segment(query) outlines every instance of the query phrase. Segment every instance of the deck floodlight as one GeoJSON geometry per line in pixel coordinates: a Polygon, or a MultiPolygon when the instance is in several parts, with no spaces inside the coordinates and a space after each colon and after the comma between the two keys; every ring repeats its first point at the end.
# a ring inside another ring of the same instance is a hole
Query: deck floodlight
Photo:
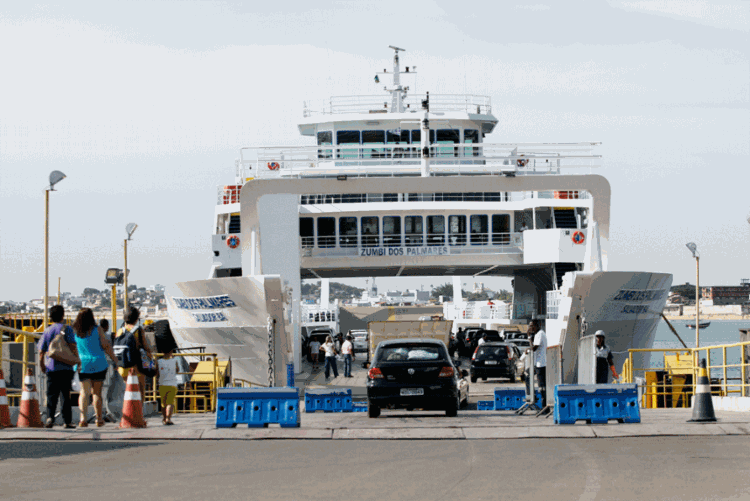
{"type": "Polygon", "coordinates": [[[696,244],[692,242],[690,242],[686,244],[686,247],[690,250],[693,255],[693,257],[699,256],[699,253],[698,253],[696,244]]]}
{"type": "Polygon", "coordinates": [[[115,285],[119,285],[123,283],[124,275],[122,269],[116,268],[109,268],[106,273],[105,278],[105,284],[115,285]]]}
{"type": "Polygon", "coordinates": [[[126,231],[128,236],[128,240],[131,239],[132,235],[135,231],[136,230],[138,225],[135,223],[129,223],[126,227],[126,231]]]}
{"type": "Polygon", "coordinates": [[[54,186],[61,181],[66,178],[66,175],[60,171],[55,170],[50,173],[49,178],[50,185],[49,189],[54,191],[54,186]]]}

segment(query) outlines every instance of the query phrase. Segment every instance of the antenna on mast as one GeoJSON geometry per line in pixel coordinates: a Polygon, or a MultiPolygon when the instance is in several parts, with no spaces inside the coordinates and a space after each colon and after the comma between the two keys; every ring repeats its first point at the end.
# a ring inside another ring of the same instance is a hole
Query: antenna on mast
{"type": "MultiPolygon", "coordinates": [[[[392,96],[391,109],[391,113],[402,113],[405,111],[404,100],[409,87],[402,87],[400,83],[400,73],[415,73],[407,67],[405,72],[401,72],[399,62],[399,51],[405,51],[405,49],[394,46],[388,46],[395,51],[394,55],[393,70],[393,88],[389,90],[386,86],[386,91],[390,92],[392,96]]],[[[375,83],[379,83],[379,78],[376,73],[375,79],[375,83]]],[[[387,74],[387,72],[384,68],[383,74],[387,74]]]]}

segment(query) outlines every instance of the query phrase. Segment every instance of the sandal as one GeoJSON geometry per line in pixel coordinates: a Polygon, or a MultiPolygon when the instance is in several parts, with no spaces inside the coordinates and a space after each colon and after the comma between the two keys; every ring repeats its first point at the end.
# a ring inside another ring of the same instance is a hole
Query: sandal
{"type": "Polygon", "coordinates": [[[88,427],[88,423],[85,421],[80,421],[77,427],[84,428],[88,427]]]}
{"type": "Polygon", "coordinates": [[[103,427],[105,425],[105,421],[102,419],[99,420],[98,419],[96,423],[97,427],[103,427]]]}

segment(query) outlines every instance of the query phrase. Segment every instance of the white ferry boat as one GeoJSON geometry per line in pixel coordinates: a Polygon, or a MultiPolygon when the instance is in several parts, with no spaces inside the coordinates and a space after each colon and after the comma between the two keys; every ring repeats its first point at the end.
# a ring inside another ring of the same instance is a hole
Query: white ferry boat
{"type": "Polygon", "coordinates": [[[240,150],[233,184],[219,187],[212,241],[214,260],[208,279],[175,284],[166,296],[174,330],[184,344],[203,346],[233,360],[234,375],[264,385],[272,372],[281,378],[280,364],[292,361],[300,371],[300,328],[303,321],[299,305],[301,280],[351,277],[472,276],[512,277],[513,301],[482,308],[460,301],[460,283],[448,316],[460,322],[490,321],[508,324],[523,324],[534,318],[544,319],[550,345],[563,345],[563,379],[571,383],[576,377],[575,357],[580,334],[603,328],[620,364],[627,348],[651,346],[672,280],[671,274],[634,271],[608,272],[610,220],[610,186],[604,177],[589,172],[600,164],[595,142],[565,143],[485,143],[497,124],[489,97],[473,95],[413,95],[403,83],[417,68],[399,65],[399,48],[394,47],[393,69],[376,74],[376,79],[393,77],[385,96],[333,97],[322,107],[306,105],[298,130],[314,144],[302,147],[247,147],[240,150]],[[275,324],[269,351],[269,316],[275,324]]]}

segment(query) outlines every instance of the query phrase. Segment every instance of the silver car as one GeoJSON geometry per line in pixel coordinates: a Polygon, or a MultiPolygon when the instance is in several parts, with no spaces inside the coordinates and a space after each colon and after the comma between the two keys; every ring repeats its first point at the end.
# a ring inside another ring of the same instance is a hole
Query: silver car
{"type": "Polygon", "coordinates": [[[351,330],[347,333],[352,336],[353,340],[353,348],[355,352],[368,352],[368,330],[351,330]]]}

